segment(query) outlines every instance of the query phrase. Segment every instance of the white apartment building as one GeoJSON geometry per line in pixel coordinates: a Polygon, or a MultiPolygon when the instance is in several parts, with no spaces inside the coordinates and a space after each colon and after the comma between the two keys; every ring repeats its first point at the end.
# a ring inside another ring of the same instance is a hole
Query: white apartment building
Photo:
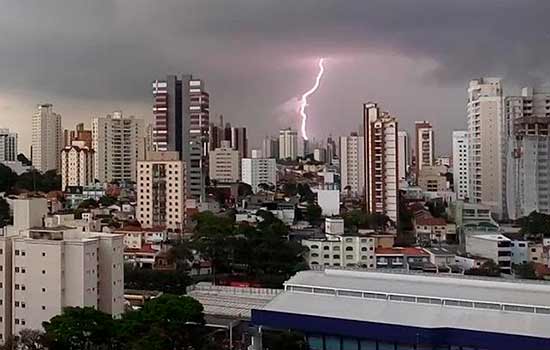
{"type": "Polygon", "coordinates": [[[213,150],[209,152],[209,174],[210,180],[213,180],[224,183],[230,183],[237,182],[240,178],[240,151],[232,148],[229,141],[221,141],[221,147],[213,150]]]}
{"type": "Polygon", "coordinates": [[[335,217],[331,218],[327,217],[326,219],[325,217],[325,233],[327,234],[336,235],[340,235],[344,234],[344,219],[339,217],[335,217]]]}
{"type": "Polygon", "coordinates": [[[0,162],[12,162],[17,161],[18,149],[18,134],[10,132],[10,130],[6,128],[2,128],[0,131],[0,162]]]}
{"type": "Polygon", "coordinates": [[[17,335],[23,329],[41,329],[42,323],[61,313],[64,307],[93,307],[117,317],[124,311],[123,253],[123,235],[95,232],[83,232],[81,228],[62,226],[45,226],[41,224],[47,213],[47,202],[44,198],[16,199],[14,204],[15,216],[14,225],[4,229],[0,238],[0,263],[2,267],[0,271],[2,304],[0,308],[1,320],[0,341],[5,341],[10,334],[17,335]]]}
{"type": "Polygon", "coordinates": [[[92,147],[94,151],[94,164],[95,178],[101,182],[122,181],[136,181],[136,167],[137,161],[144,158],[144,142],[145,138],[144,123],[143,119],[137,119],[132,116],[128,117],[123,116],[122,112],[118,111],[109,116],[93,118],[92,127],[92,147]]]}
{"type": "Polygon", "coordinates": [[[350,136],[340,137],[340,169],[341,191],[345,192],[349,189],[351,193],[357,196],[361,196],[364,192],[365,183],[364,166],[365,159],[364,150],[364,136],[359,136],[353,132],[350,136]]]}
{"type": "Polygon", "coordinates": [[[382,112],[376,103],[366,103],[363,107],[363,117],[364,151],[365,155],[364,168],[364,174],[366,211],[370,213],[379,213],[387,215],[394,223],[397,223],[398,217],[398,184],[399,180],[398,157],[398,123],[396,118],[391,116],[386,112],[382,112]]]}
{"type": "Polygon", "coordinates": [[[457,196],[457,199],[463,200],[464,199],[469,198],[468,192],[469,188],[468,145],[468,131],[453,131],[452,136],[452,144],[453,156],[452,160],[453,168],[453,180],[454,190],[457,196]]]}
{"type": "Polygon", "coordinates": [[[332,235],[327,235],[322,239],[304,239],[301,244],[308,248],[307,262],[311,269],[319,266],[340,266],[351,267],[376,268],[375,247],[376,243],[374,237],[362,236],[332,235]]]}
{"type": "Polygon", "coordinates": [[[261,158],[244,158],[241,163],[242,177],[242,182],[249,184],[251,186],[254,193],[258,192],[260,188],[259,184],[266,184],[271,186],[275,186],[277,181],[276,180],[277,171],[275,159],[261,158]]]}
{"type": "Polygon", "coordinates": [[[138,161],[137,184],[137,200],[136,217],[143,228],[163,227],[167,228],[169,232],[180,232],[185,224],[186,181],[185,164],[180,159],[179,152],[174,151],[170,152],[152,152],[147,155],[147,159],[138,161]]]}
{"type": "Polygon", "coordinates": [[[433,128],[430,122],[426,121],[415,121],[415,135],[416,139],[415,150],[416,157],[415,161],[416,167],[416,175],[418,179],[420,171],[424,166],[433,166],[435,157],[434,150],[434,133],[433,128]]]}
{"type": "Polygon", "coordinates": [[[296,160],[298,153],[298,136],[296,131],[290,128],[280,130],[279,135],[279,159],[287,159],[296,160]]]}
{"type": "Polygon", "coordinates": [[[322,211],[322,215],[327,216],[332,216],[340,214],[340,190],[327,190],[321,189],[323,190],[316,190],[317,198],[317,204],[321,207],[322,211]]]}
{"type": "Polygon", "coordinates": [[[511,274],[511,265],[512,255],[511,240],[504,236],[499,234],[483,234],[481,235],[466,235],[465,239],[466,243],[465,247],[468,254],[485,258],[492,260],[500,266],[501,272],[508,274],[511,274]]]}
{"type": "Polygon", "coordinates": [[[38,111],[32,116],[32,145],[31,158],[34,168],[43,172],[50,170],[57,170],[61,167],[60,153],[63,146],[63,131],[61,125],[61,115],[54,113],[52,104],[42,104],[38,106],[38,111]]]}
{"type": "Polygon", "coordinates": [[[64,147],[61,153],[61,162],[62,190],[65,190],[69,186],[86,186],[94,182],[94,151],[83,145],[83,141],[73,141],[73,145],[64,147]]]}
{"type": "Polygon", "coordinates": [[[468,102],[467,106],[468,120],[468,133],[469,153],[468,157],[469,173],[469,197],[471,202],[490,206],[492,211],[499,217],[505,217],[505,184],[503,170],[505,166],[505,154],[503,150],[503,143],[506,137],[503,113],[503,92],[501,78],[481,78],[470,81],[468,92],[468,102]]]}
{"type": "Polygon", "coordinates": [[[510,96],[505,99],[505,117],[507,122],[506,165],[506,200],[509,219],[515,219],[528,215],[535,210],[550,215],[550,90],[540,91],[529,88],[523,88],[521,96],[510,96]]]}
{"type": "Polygon", "coordinates": [[[411,162],[411,154],[410,150],[409,137],[407,131],[398,131],[398,160],[399,168],[398,166],[399,174],[399,179],[400,183],[406,184],[407,174],[408,176],[409,169],[411,162]]]}

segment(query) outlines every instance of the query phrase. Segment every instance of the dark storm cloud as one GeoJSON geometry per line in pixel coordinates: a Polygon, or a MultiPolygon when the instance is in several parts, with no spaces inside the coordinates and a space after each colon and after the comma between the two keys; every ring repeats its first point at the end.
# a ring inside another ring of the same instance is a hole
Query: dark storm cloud
{"type": "MultiPolygon", "coordinates": [[[[470,78],[485,75],[503,76],[516,84],[548,81],[550,74],[550,0],[290,0],[65,0],[29,1],[1,1],[0,20],[0,93],[36,92],[58,101],[68,98],[149,103],[150,97],[149,82],[168,73],[192,72],[206,79],[217,112],[231,113],[240,123],[251,122],[266,115],[265,111],[299,93],[309,82],[312,72],[310,58],[325,56],[344,62],[351,57],[354,63],[341,63],[339,72],[348,79],[358,80],[354,84],[326,73],[330,83],[359,90],[349,102],[360,105],[361,99],[374,95],[395,104],[399,111],[399,102],[390,101],[395,84],[408,77],[393,75],[392,70],[379,81],[388,81],[388,86],[382,84],[373,91],[367,84],[384,69],[385,60],[370,66],[362,63],[362,56],[374,54],[389,57],[407,57],[409,70],[422,72],[415,81],[403,82],[406,86],[421,84],[435,87],[431,92],[437,105],[437,88],[464,88],[470,78]],[[430,69],[420,69],[421,62],[432,62],[430,69]]],[[[330,101],[319,102],[318,113],[320,120],[328,120],[327,112],[340,97],[332,95],[330,101]]],[[[405,118],[419,118],[424,112],[407,103],[412,115],[405,118]]],[[[346,114],[356,113],[357,107],[345,106],[339,110],[346,114]]],[[[463,113],[462,109],[449,112],[443,119],[463,113]]],[[[455,108],[462,104],[464,96],[459,94],[455,108]]],[[[448,119],[442,126],[455,127],[448,119]]]]}

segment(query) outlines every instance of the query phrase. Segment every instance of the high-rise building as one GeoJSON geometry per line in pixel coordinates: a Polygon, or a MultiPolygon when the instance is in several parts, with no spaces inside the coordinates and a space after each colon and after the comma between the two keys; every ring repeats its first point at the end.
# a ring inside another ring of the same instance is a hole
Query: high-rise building
{"type": "Polygon", "coordinates": [[[0,129],[0,162],[12,162],[17,161],[18,147],[18,134],[10,132],[10,130],[6,128],[2,128],[4,129],[0,129]]]}
{"type": "Polygon", "coordinates": [[[75,130],[71,130],[65,129],[64,132],[64,147],[73,145],[73,141],[83,141],[85,147],[92,148],[92,142],[93,136],[91,130],[86,130],[84,124],[85,123],[77,123],[75,130]]]}
{"type": "Polygon", "coordinates": [[[176,151],[180,153],[181,159],[186,164],[187,176],[187,186],[188,194],[196,199],[204,198],[205,192],[205,182],[208,172],[209,128],[209,95],[205,90],[205,85],[203,81],[190,75],[183,75],[180,80],[176,75],[170,75],[164,80],[157,80],[152,83],[154,101],[153,112],[155,120],[154,131],[154,142],[156,151],[176,151]]]}
{"type": "Polygon", "coordinates": [[[315,148],[313,151],[313,156],[315,161],[326,163],[327,161],[327,153],[325,148],[315,148]]]}
{"type": "Polygon", "coordinates": [[[364,172],[364,163],[365,159],[364,152],[364,136],[358,136],[357,133],[351,133],[351,136],[340,137],[340,168],[341,190],[346,192],[349,191],[356,196],[361,196],[364,192],[365,181],[364,172]]]}
{"type": "Polygon", "coordinates": [[[242,177],[242,182],[249,184],[251,186],[254,193],[258,192],[261,187],[259,186],[263,184],[270,186],[276,186],[276,159],[260,158],[244,158],[241,163],[242,177]]]}
{"type": "Polygon", "coordinates": [[[528,215],[533,211],[550,214],[550,157],[550,90],[542,91],[531,88],[523,88],[521,96],[513,96],[505,98],[505,117],[507,122],[506,165],[506,196],[507,210],[509,218],[514,220],[528,215]]]}
{"type": "Polygon", "coordinates": [[[155,151],[153,140],[154,130],[153,124],[149,123],[145,126],[144,143],[144,150],[143,154],[146,155],[147,153],[155,151]]]}
{"type": "Polygon", "coordinates": [[[50,224],[45,219],[48,212],[47,202],[45,198],[14,199],[14,225],[5,227],[0,236],[0,248],[3,252],[0,256],[0,276],[2,303],[0,310],[2,321],[0,325],[0,342],[4,342],[11,335],[18,335],[22,329],[42,329],[42,323],[61,313],[65,307],[92,307],[116,317],[124,312],[123,235],[98,232],[85,232],[80,228],[75,228],[50,224]]]}
{"type": "Polygon", "coordinates": [[[85,141],[73,141],[72,145],[64,147],[61,153],[61,164],[62,190],[65,191],[68,186],[86,186],[93,183],[95,174],[94,169],[94,151],[87,147],[85,141]]]}
{"type": "Polygon", "coordinates": [[[269,137],[265,137],[262,141],[262,153],[263,157],[268,158],[272,158],[279,159],[279,139],[277,138],[269,137]]]}
{"type": "Polygon", "coordinates": [[[168,151],[164,152],[152,152],[148,154],[146,160],[142,160],[138,161],[137,182],[137,200],[136,217],[143,227],[147,228],[158,227],[166,228],[170,232],[176,232],[180,233],[185,223],[186,215],[185,211],[186,189],[185,163],[181,161],[179,152],[173,151],[168,151]]]}
{"type": "Polygon", "coordinates": [[[228,183],[237,182],[240,178],[240,152],[232,148],[229,141],[222,141],[221,146],[209,152],[209,176],[211,181],[213,180],[224,183],[228,183]]]}
{"type": "Polygon", "coordinates": [[[434,134],[432,126],[428,121],[415,121],[415,132],[416,142],[415,147],[416,157],[415,168],[416,166],[415,174],[417,178],[423,166],[434,166],[434,134]]]}
{"type": "Polygon", "coordinates": [[[247,129],[244,127],[231,127],[231,146],[233,149],[238,151],[241,158],[248,158],[248,148],[247,129]]]}
{"type": "Polygon", "coordinates": [[[463,200],[470,197],[468,193],[469,187],[468,180],[469,182],[468,151],[468,131],[453,131],[452,136],[452,142],[453,156],[452,160],[453,168],[453,179],[454,191],[459,199],[463,200]]]}
{"type": "Polygon", "coordinates": [[[144,120],[132,117],[134,116],[127,117],[123,116],[122,112],[118,111],[104,117],[97,117],[93,119],[92,128],[93,139],[92,144],[94,151],[94,164],[95,178],[101,182],[123,181],[136,181],[136,167],[138,159],[143,159],[144,155],[144,120]]]}
{"type": "Polygon", "coordinates": [[[42,104],[38,106],[38,111],[33,115],[32,122],[32,139],[31,158],[34,168],[43,172],[50,170],[59,170],[61,163],[60,153],[63,146],[63,134],[61,124],[61,115],[54,113],[52,104],[42,104]]]}
{"type": "Polygon", "coordinates": [[[329,165],[333,163],[333,159],[337,158],[338,156],[338,148],[336,142],[332,137],[333,136],[329,136],[327,139],[326,148],[327,152],[326,156],[327,162],[329,165]]]}
{"type": "Polygon", "coordinates": [[[216,149],[221,147],[221,142],[225,140],[225,133],[223,119],[223,115],[219,115],[219,123],[217,126],[215,123],[211,122],[209,125],[209,149],[212,150],[216,149]]]}
{"type": "Polygon", "coordinates": [[[503,92],[501,78],[481,78],[470,81],[468,91],[468,102],[467,106],[468,118],[468,131],[469,153],[468,157],[469,175],[469,197],[471,202],[483,204],[489,206],[496,215],[502,218],[504,214],[505,202],[505,180],[503,174],[505,155],[503,151],[503,142],[505,138],[503,111],[503,92]]]}
{"type": "Polygon", "coordinates": [[[409,171],[411,154],[410,150],[409,137],[407,131],[398,131],[398,145],[399,179],[401,185],[401,182],[406,182],[408,173],[409,171]]]}
{"type": "Polygon", "coordinates": [[[398,124],[397,119],[391,116],[386,112],[381,112],[376,103],[366,103],[363,107],[364,148],[365,156],[364,168],[365,184],[365,195],[366,209],[368,213],[378,213],[387,215],[394,223],[397,223],[398,215],[398,183],[399,179],[398,158],[398,124]]]}
{"type": "Polygon", "coordinates": [[[296,160],[298,153],[298,135],[296,131],[289,128],[286,129],[281,129],[279,133],[279,159],[285,159],[296,160]]]}

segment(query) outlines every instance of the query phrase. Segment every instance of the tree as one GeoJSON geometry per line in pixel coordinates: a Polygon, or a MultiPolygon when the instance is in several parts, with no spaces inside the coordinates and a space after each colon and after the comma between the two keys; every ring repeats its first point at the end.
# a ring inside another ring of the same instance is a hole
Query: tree
{"type": "Polygon", "coordinates": [[[107,207],[117,203],[118,202],[117,198],[105,195],[99,199],[99,203],[100,203],[102,207],[107,207]]]}
{"type": "Polygon", "coordinates": [[[241,182],[239,182],[238,185],[238,195],[239,197],[243,197],[248,196],[253,194],[252,188],[249,184],[241,182]]]}
{"type": "Polygon", "coordinates": [[[500,273],[501,274],[499,265],[494,261],[493,260],[489,260],[485,262],[478,268],[473,268],[465,271],[464,274],[467,275],[481,276],[494,277],[500,277],[500,273]]]}
{"type": "Polygon", "coordinates": [[[304,335],[300,333],[291,331],[284,331],[282,332],[266,332],[265,341],[266,348],[274,350],[305,350],[309,349],[309,348],[304,335]]]}
{"type": "Polygon", "coordinates": [[[319,205],[315,204],[308,204],[307,208],[306,209],[306,220],[310,222],[311,223],[318,223],[321,221],[322,215],[322,209],[319,205]]]}
{"type": "Polygon", "coordinates": [[[545,237],[550,236],[550,215],[540,213],[533,211],[526,217],[521,217],[518,221],[521,227],[521,231],[523,234],[538,235],[543,234],[545,237]]]}
{"type": "Polygon", "coordinates": [[[118,328],[118,339],[121,344],[126,344],[129,349],[143,350],[186,349],[191,348],[200,349],[204,340],[204,321],[203,306],[196,300],[188,296],[178,296],[166,294],[145,303],[142,309],[125,313],[118,328]]]}
{"type": "Polygon", "coordinates": [[[524,279],[538,279],[535,269],[535,265],[531,262],[529,262],[520,264],[514,266],[514,273],[515,273],[517,277],[524,279]]]}
{"type": "Polygon", "coordinates": [[[180,270],[174,271],[157,271],[149,269],[144,269],[136,268],[130,265],[124,265],[124,284],[127,289],[149,290],[160,291],[167,293],[178,294],[186,294],[186,288],[192,283],[188,275],[184,272],[180,270]]]}
{"type": "Polygon", "coordinates": [[[82,209],[85,210],[98,208],[98,202],[92,198],[89,198],[84,200],[79,204],[78,209],[82,209]]]}
{"type": "Polygon", "coordinates": [[[53,349],[63,349],[72,350],[89,349],[93,347],[108,346],[113,343],[115,336],[115,323],[111,316],[107,314],[90,307],[68,307],[64,309],[62,314],[55,316],[47,322],[43,322],[43,326],[45,331],[45,337],[52,346],[53,349]]]}
{"type": "Polygon", "coordinates": [[[18,177],[16,173],[12,171],[10,167],[3,165],[5,164],[0,164],[0,192],[6,192],[11,189],[16,182],[18,177]]]}
{"type": "Polygon", "coordinates": [[[0,198],[0,227],[3,227],[11,223],[12,219],[10,212],[10,208],[5,198],[0,198]]]}
{"type": "Polygon", "coordinates": [[[42,350],[48,348],[48,344],[44,333],[38,330],[28,329],[22,329],[19,334],[19,335],[15,349],[20,350],[42,350]]]}

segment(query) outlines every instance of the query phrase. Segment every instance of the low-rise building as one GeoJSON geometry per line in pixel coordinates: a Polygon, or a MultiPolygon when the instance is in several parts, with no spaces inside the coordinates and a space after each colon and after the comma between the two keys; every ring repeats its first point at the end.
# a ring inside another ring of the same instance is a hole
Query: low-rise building
{"type": "Polygon", "coordinates": [[[323,238],[318,239],[312,238],[302,240],[302,245],[308,248],[309,250],[306,260],[311,268],[322,266],[350,266],[366,268],[375,268],[375,238],[367,236],[351,235],[327,235],[323,238]]]}
{"type": "Polygon", "coordinates": [[[420,168],[419,172],[419,176],[417,180],[418,185],[423,191],[430,192],[442,192],[446,191],[450,188],[449,183],[445,175],[448,171],[448,167],[443,165],[438,166],[424,166],[420,168]]]}
{"type": "Polygon", "coordinates": [[[420,215],[420,216],[413,218],[413,223],[415,232],[416,242],[422,242],[441,243],[447,241],[447,221],[443,218],[434,217],[430,215],[420,215]]]}
{"type": "Polygon", "coordinates": [[[448,267],[456,264],[456,249],[448,247],[432,247],[428,248],[422,248],[429,256],[430,262],[439,268],[440,267],[448,267]]]}
{"type": "Polygon", "coordinates": [[[377,247],[375,251],[376,257],[376,268],[387,268],[392,269],[396,268],[415,269],[421,269],[425,267],[429,264],[429,255],[420,248],[410,247],[397,247],[387,248],[377,247]]]}
{"type": "Polygon", "coordinates": [[[344,219],[339,217],[332,217],[330,218],[325,218],[325,233],[327,234],[331,234],[340,235],[344,234],[344,219]]]}
{"type": "Polygon", "coordinates": [[[504,236],[499,234],[487,234],[483,235],[472,235],[466,236],[466,253],[476,256],[487,258],[492,260],[499,265],[502,273],[511,274],[511,268],[512,253],[511,246],[511,240],[504,236]]]}

